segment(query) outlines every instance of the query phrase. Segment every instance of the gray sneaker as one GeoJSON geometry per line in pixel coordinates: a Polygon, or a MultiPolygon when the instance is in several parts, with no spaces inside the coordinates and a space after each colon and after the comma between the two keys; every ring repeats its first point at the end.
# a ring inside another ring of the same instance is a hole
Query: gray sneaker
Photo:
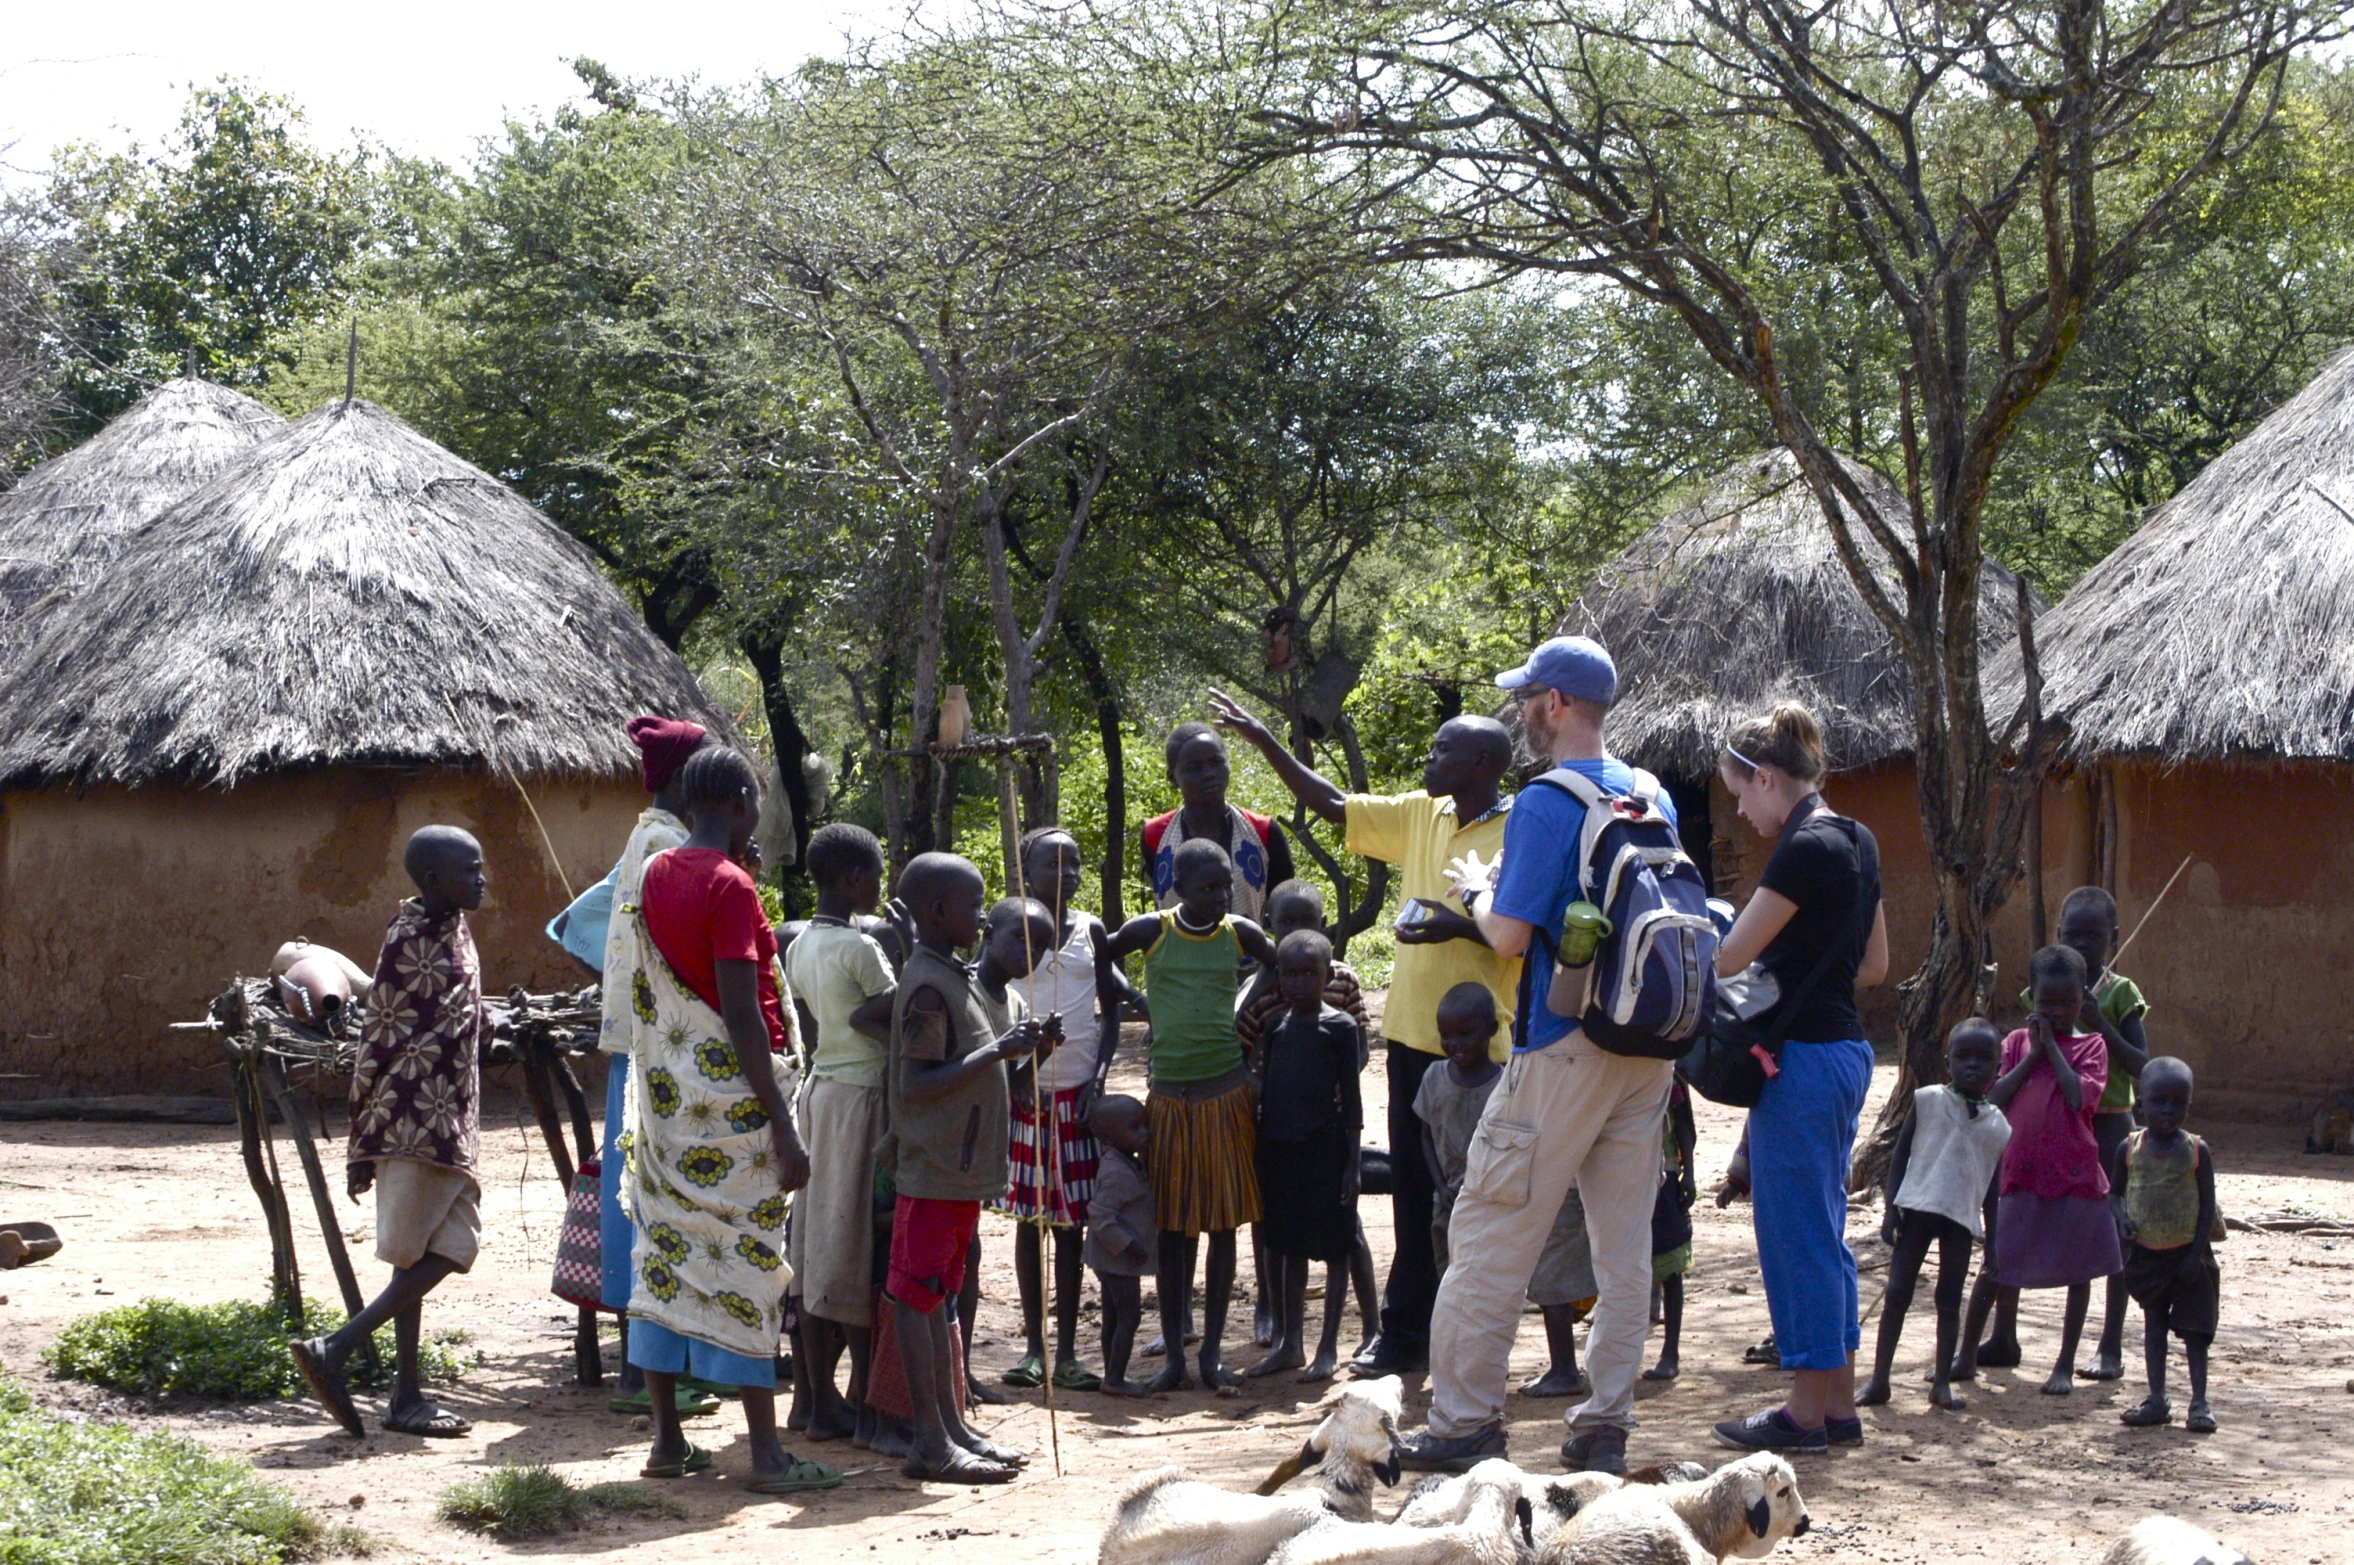
{"type": "Polygon", "coordinates": [[[1482,1461],[1507,1456],[1507,1443],[1503,1424],[1497,1423],[1486,1426],[1467,1435],[1453,1438],[1440,1437],[1425,1429],[1399,1443],[1399,1465],[1406,1470],[1429,1472],[1467,1472],[1482,1461]]]}
{"type": "Polygon", "coordinates": [[[1595,1426],[1572,1436],[1561,1447],[1560,1458],[1566,1470],[1573,1472],[1586,1471],[1622,1476],[1627,1472],[1625,1449],[1628,1432],[1615,1426],[1595,1426]]]}

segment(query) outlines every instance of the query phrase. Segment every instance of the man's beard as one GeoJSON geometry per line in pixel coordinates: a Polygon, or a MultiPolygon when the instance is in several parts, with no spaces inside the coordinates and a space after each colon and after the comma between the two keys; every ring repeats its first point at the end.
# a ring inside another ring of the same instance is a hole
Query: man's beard
{"type": "Polygon", "coordinates": [[[1540,758],[1551,758],[1554,735],[1549,720],[1540,714],[1540,710],[1532,704],[1523,707],[1522,714],[1524,732],[1530,752],[1540,758]]]}

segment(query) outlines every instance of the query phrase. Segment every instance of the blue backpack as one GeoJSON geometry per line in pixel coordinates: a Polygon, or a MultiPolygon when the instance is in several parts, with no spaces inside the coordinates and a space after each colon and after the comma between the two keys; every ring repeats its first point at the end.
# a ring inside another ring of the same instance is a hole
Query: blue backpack
{"type": "Polygon", "coordinates": [[[1572,1018],[1600,1049],[1623,1056],[1675,1061],[1687,1052],[1714,1012],[1719,929],[1708,908],[1709,889],[1658,802],[1661,785],[1651,774],[1636,769],[1632,793],[1614,796],[1573,768],[1560,767],[1535,781],[1572,795],[1586,810],[1576,855],[1580,896],[1601,908],[1611,923],[1589,966],[1565,969],[1557,961],[1559,931],[1537,930],[1534,936],[1556,963],[1546,1002],[1555,1015],[1572,1018]]]}

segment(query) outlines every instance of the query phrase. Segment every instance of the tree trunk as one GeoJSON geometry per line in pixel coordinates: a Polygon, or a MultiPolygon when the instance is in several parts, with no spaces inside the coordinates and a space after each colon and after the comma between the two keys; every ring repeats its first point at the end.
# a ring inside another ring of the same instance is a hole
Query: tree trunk
{"type": "MultiPolygon", "coordinates": [[[[961,485],[947,483],[935,494],[933,523],[927,543],[918,616],[916,657],[911,690],[906,845],[911,856],[944,845],[954,834],[937,827],[936,820],[947,819],[953,793],[942,782],[926,748],[937,738],[941,662],[944,648],[947,584],[958,510],[962,503],[961,485]]],[[[961,464],[964,446],[961,442],[952,460],[961,464]]]]}
{"type": "Polygon", "coordinates": [[[1103,661],[1084,626],[1075,618],[1065,618],[1062,627],[1067,644],[1073,649],[1094,704],[1106,774],[1105,789],[1106,838],[1101,866],[1102,918],[1115,931],[1125,921],[1124,878],[1127,814],[1124,744],[1119,703],[1103,661]]]}
{"type": "Polygon", "coordinates": [[[759,630],[743,632],[738,644],[753,667],[761,687],[764,710],[770,726],[780,789],[789,808],[794,847],[793,866],[803,866],[814,822],[806,764],[812,749],[807,734],[799,723],[791,695],[782,678],[782,654],[786,640],[781,625],[773,622],[759,630]]]}

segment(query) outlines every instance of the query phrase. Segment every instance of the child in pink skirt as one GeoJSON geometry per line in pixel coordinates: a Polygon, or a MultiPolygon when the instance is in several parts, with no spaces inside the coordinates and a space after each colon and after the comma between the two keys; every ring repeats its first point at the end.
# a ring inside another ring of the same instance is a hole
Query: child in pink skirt
{"type": "MultiPolygon", "coordinates": [[[[2027,1026],[2004,1039],[2000,1076],[1987,1096],[2008,1118],[2013,1131],[2001,1161],[1993,1248],[1995,1281],[2007,1289],[2067,1288],[2063,1343],[2045,1394],[2069,1395],[2093,1280],[2114,1275],[2123,1263],[2093,1122],[2108,1076],[2108,1052],[2102,1034],[2078,1032],[2087,976],[2082,956],[2067,946],[2051,945],[2037,951],[2028,966],[2034,1007],[2027,1026]]],[[[1980,1319],[1972,1320],[1963,1341],[1973,1342],[1980,1319]]]]}

